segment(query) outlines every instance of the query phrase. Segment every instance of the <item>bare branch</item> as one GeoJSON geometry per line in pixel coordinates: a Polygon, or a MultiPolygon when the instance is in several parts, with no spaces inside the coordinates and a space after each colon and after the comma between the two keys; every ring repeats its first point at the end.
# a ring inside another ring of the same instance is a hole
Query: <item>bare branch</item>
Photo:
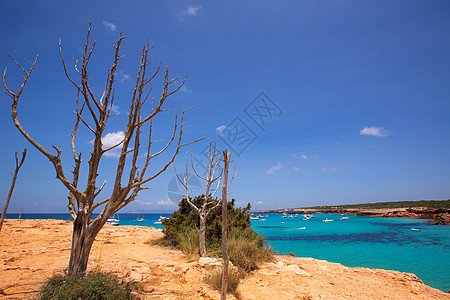
{"type": "Polygon", "coordinates": [[[106,184],[106,180],[105,179],[102,185],[99,189],[94,195],[94,198],[98,196],[106,184]]]}
{"type": "MultiPolygon", "coordinates": [[[[59,51],[61,58],[61,59],[63,66],[64,71],[66,76],[71,83],[76,87],[78,91],[80,91],[80,87],[72,80],[67,71],[66,65],[65,62],[62,51],[61,40],[61,38],[59,38],[59,51]]],[[[75,70],[78,71],[76,67],[77,61],[75,61],[75,70]]],[[[81,73],[80,74],[81,76],[81,73]]]]}
{"type": "MultiPolygon", "coordinates": [[[[229,188],[232,184],[234,180],[234,178],[235,178],[237,174],[236,169],[236,163],[234,166],[233,174],[229,184],[228,185],[228,190],[229,188]]],[[[233,191],[228,194],[230,194],[234,192],[234,189],[233,191]]]]}
{"type": "MultiPolygon", "coordinates": [[[[27,73],[27,72],[14,58],[5,50],[6,53],[9,58],[21,69],[22,69],[23,72],[27,73]]],[[[34,65],[32,62],[31,64],[34,66],[34,65]]]]}
{"type": "MultiPolygon", "coordinates": [[[[52,154],[33,139],[25,130],[21,125],[18,118],[17,109],[18,101],[23,91],[23,89],[30,75],[33,70],[38,58],[37,55],[29,70],[27,71],[22,84],[19,89],[18,93],[14,93],[6,87],[5,81],[6,75],[6,68],[3,74],[3,83],[6,89],[10,92],[10,96],[13,98],[12,111],[11,115],[13,119],[14,123],[16,127],[21,133],[32,145],[49,159],[53,164],[57,174],[57,178],[72,192],[76,194],[82,199],[82,194],[68,181],[64,174],[61,163],[60,156],[60,151],[57,156],[52,154]]],[[[22,71],[25,68],[21,67],[22,71]]],[[[18,63],[14,60],[13,60],[16,64],[18,63]]]]}
{"type": "Polygon", "coordinates": [[[188,171],[188,161],[187,152],[186,154],[186,159],[185,172],[183,180],[180,179],[177,172],[175,164],[174,162],[174,166],[175,174],[178,180],[185,188],[185,198],[187,202],[190,206],[196,213],[200,213],[200,209],[194,204],[190,201],[189,194],[189,187],[188,178],[189,180],[188,171]]]}
{"type": "Polygon", "coordinates": [[[25,148],[23,152],[21,161],[19,163],[16,151],[15,156],[16,166],[15,170],[10,188],[1,217],[0,222],[0,232],[1,230],[10,200],[14,189],[15,183],[16,182],[19,170],[23,164],[27,153],[27,149],[25,148]]]}
{"type": "Polygon", "coordinates": [[[194,171],[194,172],[198,178],[199,177],[201,179],[206,181],[208,179],[204,177],[203,177],[199,174],[198,173],[195,168],[193,164],[193,160],[192,158],[193,158],[191,154],[191,165],[191,166],[194,171]]]}
{"type": "Polygon", "coordinates": [[[102,154],[103,153],[107,152],[121,145],[124,141],[124,138],[123,140],[116,144],[106,149],[102,150],[102,154]]]}
{"type": "Polygon", "coordinates": [[[106,199],[92,205],[92,211],[96,208],[110,201],[111,199],[109,198],[107,199],[106,199]]]}
{"type": "MultiPolygon", "coordinates": [[[[220,186],[220,179],[217,184],[217,186],[213,193],[212,194],[213,199],[214,197],[216,192],[219,190],[220,186]]],[[[222,175],[222,172],[221,173],[222,175]]]]}
{"type": "Polygon", "coordinates": [[[188,145],[195,143],[205,138],[206,136],[190,142],[185,143],[181,143],[181,140],[183,132],[183,127],[184,115],[185,111],[183,111],[182,114],[179,132],[177,147],[172,157],[169,161],[164,167],[160,169],[160,171],[144,180],[140,180],[135,186],[144,184],[152,180],[158,176],[168,168],[173,162],[175,158],[178,154],[181,148],[188,145]]]}

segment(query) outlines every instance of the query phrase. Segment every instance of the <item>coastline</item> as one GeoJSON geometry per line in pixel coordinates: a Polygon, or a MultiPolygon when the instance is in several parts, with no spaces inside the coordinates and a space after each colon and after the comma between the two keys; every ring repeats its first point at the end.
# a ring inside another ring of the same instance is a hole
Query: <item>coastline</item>
{"type": "Polygon", "coordinates": [[[356,216],[358,216],[392,218],[412,218],[429,219],[429,225],[450,225],[450,209],[441,208],[437,209],[432,209],[424,207],[408,208],[410,207],[398,208],[389,208],[375,209],[365,208],[361,209],[353,208],[337,208],[327,208],[323,209],[317,208],[298,208],[288,209],[264,210],[254,211],[253,213],[269,214],[274,213],[283,214],[281,213],[294,214],[350,214],[356,216]]]}
{"type": "MultiPolygon", "coordinates": [[[[304,258],[282,255],[276,255],[274,262],[262,264],[261,268],[244,279],[237,290],[241,299],[316,299],[376,299],[380,298],[397,299],[450,299],[450,295],[426,285],[414,274],[376,269],[346,267],[340,264],[309,258],[304,258]]],[[[139,294],[140,299],[201,299],[219,299],[219,293],[198,279],[205,276],[205,266],[196,261],[188,262],[182,251],[150,245],[149,241],[162,237],[162,231],[151,227],[133,226],[105,226],[101,231],[92,249],[88,268],[93,269],[99,266],[103,269],[137,281],[142,281],[143,290],[139,294]]],[[[21,220],[7,219],[3,229],[0,233],[0,256],[2,260],[1,271],[5,276],[0,277],[0,291],[6,299],[28,299],[33,297],[40,284],[51,274],[62,271],[67,265],[69,257],[72,224],[68,221],[44,219],[36,220],[21,220]]],[[[234,295],[228,295],[228,299],[235,299],[234,295]]]]}

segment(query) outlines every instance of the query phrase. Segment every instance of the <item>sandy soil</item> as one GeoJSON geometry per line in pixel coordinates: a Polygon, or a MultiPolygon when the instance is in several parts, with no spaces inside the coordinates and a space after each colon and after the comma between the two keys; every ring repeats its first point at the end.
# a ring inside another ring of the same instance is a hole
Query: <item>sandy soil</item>
{"type": "MultiPolygon", "coordinates": [[[[228,299],[423,299],[450,299],[450,295],[425,285],[413,274],[363,268],[349,268],[338,264],[307,258],[298,258],[290,256],[276,256],[275,261],[264,265],[241,281],[236,295],[228,295],[228,299]]],[[[102,229],[93,247],[88,268],[93,269],[97,267],[134,280],[142,281],[142,291],[134,297],[141,299],[219,299],[219,293],[203,282],[205,274],[205,265],[195,261],[190,263],[181,251],[151,245],[147,243],[162,236],[161,230],[147,227],[128,226],[112,227],[107,225],[102,229]]],[[[70,253],[71,223],[57,220],[6,220],[0,235],[0,299],[29,299],[36,296],[36,292],[45,279],[55,273],[60,273],[67,267],[70,253]]]]}

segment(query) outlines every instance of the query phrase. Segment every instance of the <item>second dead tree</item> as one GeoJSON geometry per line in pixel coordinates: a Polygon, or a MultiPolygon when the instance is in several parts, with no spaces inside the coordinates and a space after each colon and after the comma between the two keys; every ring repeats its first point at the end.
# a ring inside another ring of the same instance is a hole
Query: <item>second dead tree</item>
{"type": "Polygon", "coordinates": [[[206,257],[206,220],[209,214],[221,204],[221,199],[214,199],[215,194],[219,188],[220,183],[220,179],[222,176],[222,170],[218,176],[215,176],[216,171],[220,166],[222,159],[217,151],[216,143],[209,142],[208,159],[208,163],[205,176],[201,176],[194,167],[191,159],[191,166],[197,177],[205,181],[206,185],[205,188],[205,192],[203,195],[203,200],[199,206],[197,206],[189,199],[189,187],[188,177],[189,170],[187,157],[186,159],[186,169],[182,179],[179,177],[175,167],[175,172],[178,180],[185,188],[186,193],[185,196],[188,203],[191,207],[199,216],[199,253],[201,257],[206,257]],[[211,186],[214,182],[218,181],[217,186],[211,195],[211,186]]]}
{"type": "Polygon", "coordinates": [[[26,147],[23,152],[21,162],[20,160],[20,164],[18,160],[17,151],[15,154],[16,166],[12,181],[5,205],[1,216],[0,223],[0,231],[1,231],[4,220],[9,204],[15,185],[17,178],[19,170],[23,164],[26,157],[27,151],[26,147]]]}

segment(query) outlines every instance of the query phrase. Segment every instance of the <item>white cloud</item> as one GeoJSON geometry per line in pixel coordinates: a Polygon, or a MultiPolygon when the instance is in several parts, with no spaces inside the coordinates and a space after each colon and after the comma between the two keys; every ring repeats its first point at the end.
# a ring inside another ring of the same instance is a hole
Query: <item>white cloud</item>
{"type": "Polygon", "coordinates": [[[190,16],[195,16],[197,14],[198,10],[199,10],[203,7],[200,5],[194,6],[190,4],[184,11],[185,15],[190,16]]]}
{"type": "Polygon", "coordinates": [[[140,204],[143,205],[147,205],[145,206],[152,205],[169,206],[174,206],[178,204],[174,202],[169,199],[165,200],[151,201],[147,201],[147,202],[140,200],[136,199],[135,202],[140,204]]]}
{"type": "Polygon", "coordinates": [[[107,22],[108,21],[102,20],[102,23],[105,28],[110,31],[113,32],[115,31],[117,27],[116,24],[107,22]]]}
{"type": "Polygon", "coordinates": [[[315,155],[307,155],[303,152],[300,152],[296,153],[292,153],[291,156],[294,157],[299,157],[306,160],[311,159],[315,159],[318,157],[315,155]]]}
{"type": "Polygon", "coordinates": [[[333,168],[329,171],[334,172],[338,171],[337,170],[336,168],[333,168]]]}
{"type": "MultiPolygon", "coordinates": [[[[102,139],[103,149],[106,149],[122,142],[125,136],[123,131],[116,131],[118,132],[114,132],[106,134],[102,139]]],[[[105,153],[106,158],[107,157],[112,157],[116,158],[120,156],[120,153],[122,148],[120,145],[115,148],[105,153]]]]}
{"type": "Polygon", "coordinates": [[[244,201],[239,201],[241,202],[236,202],[236,206],[243,207],[243,206],[247,206],[248,202],[244,201]]]}
{"type": "Polygon", "coordinates": [[[254,204],[261,205],[264,203],[262,201],[259,201],[254,204]]]}
{"type": "Polygon", "coordinates": [[[302,170],[301,169],[297,167],[293,167],[293,170],[298,172],[298,171],[302,170]]]}
{"type": "Polygon", "coordinates": [[[381,137],[385,137],[390,135],[391,133],[387,130],[381,127],[367,127],[367,126],[360,130],[360,135],[369,135],[381,137]]]}
{"type": "Polygon", "coordinates": [[[117,105],[112,104],[111,109],[111,113],[116,114],[120,113],[119,112],[119,106],[117,105]]]}
{"type": "Polygon", "coordinates": [[[223,136],[223,132],[226,128],[226,126],[224,125],[222,125],[216,128],[217,133],[218,132],[220,136],[223,136]]]}
{"type": "Polygon", "coordinates": [[[195,16],[202,7],[201,5],[197,5],[195,6],[191,4],[190,3],[187,7],[187,8],[182,9],[178,16],[181,22],[183,19],[183,17],[190,17],[195,16]]]}
{"type": "Polygon", "coordinates": [[[120,83],[122,83],[131,79],[130,75],[129,75],[123,71],[119,71],[119,74],[118,75],[120,83]]]}
{"type": "Polygon", "coordinates": [[[277,165],[276,165],[269,169],[265,171],[268,174],[272,174],[278,171],[282,168],[282,166],[281,162],[278,162],[277,165]]]}
{"type": "Polygon", "coordinates": [[[135,202],[136,202],[142,205],[153,205],[156,203],[153,201],[145,202],[141,200],[136,199],[135,202]]]}
{"type": "Polygon", "coordinates": [[[157,204],[163,206],[173,206],[178,204],[174,202],[169,199],[165,200],[161,200],[157,201],[157,204]]]}
{"type": "Polygon", "coordinates": [[[186,84],[184,84],[181,88],[180,90],[185,93],[187,92],[191,92],[190,88],[189,90],[186,84]]]}

